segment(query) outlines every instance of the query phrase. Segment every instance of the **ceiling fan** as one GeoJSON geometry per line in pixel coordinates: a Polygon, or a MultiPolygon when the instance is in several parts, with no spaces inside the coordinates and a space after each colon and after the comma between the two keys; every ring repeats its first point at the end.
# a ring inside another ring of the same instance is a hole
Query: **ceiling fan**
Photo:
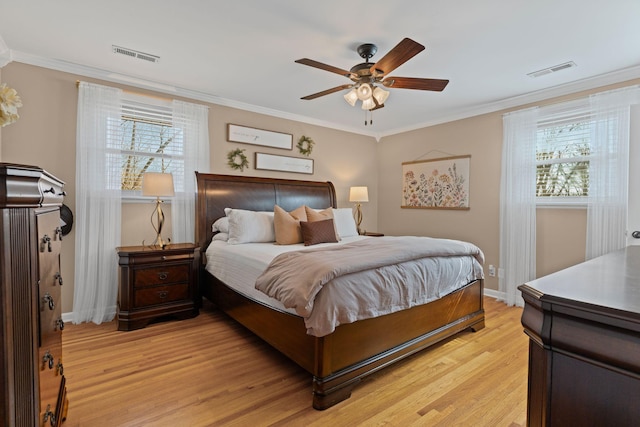
{"type": "Polygon", "coordinates": [[[335,73],[349,78],[352,82],[303,97],[301,99],[310,100],[346,89],[351,89],[343,98],[354,107],[358,99],[362,101],[362,109],[372,111],[384,107],[384,103],[389,96],[389,92],[383,89],[379,85],[389,88],[410,89],[434,91],[442,91],[447,85],[450,80],[388,76],[388,74],[426,48],[424,46],[408,38],[405,38],[377,62],[372,64],[369,60],[378,52],[375,44],[368,43],[358,46],[357,52],[366,61],[352,67],[349,71],[306,58],[300,59],[294,62],[335,73]]]}

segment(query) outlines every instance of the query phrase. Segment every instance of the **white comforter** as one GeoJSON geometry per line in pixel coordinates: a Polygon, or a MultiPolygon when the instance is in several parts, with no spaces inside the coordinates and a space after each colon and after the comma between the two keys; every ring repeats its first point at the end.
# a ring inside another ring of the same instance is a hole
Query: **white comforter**
{"type": "MultiPolygon", "coordinates": [[[[258,299],[277,308],[296,312],[304,318],[308,333],[315,336],[323,336],[333,332],[338,325],[390,313],[433,301],[462,287],[472,281],[483,277],[481,264],[483,256],[479,248],[466,242],[414,237],[411,244],[443,243],[466,248],[463,253],[445,252],[433,257],[409,259],[390,265],[370,265],[363,271],[359,268],[348,268],[346,274],[333,277],[319,286],[315,283],[312,303],[286,299],[279,301],[245,285],[239,292],[256,299],[256,293],[263,294],[258,299]]],[[[207,251],[207,270],[228,285],[235,288],[240,284],[237,276],[247,276],[246,272],[252,272],[249,283],[253,284],[277,254],[304,249],[311,252],[327,245],[305,248],[301,245],[280,246],[271,244],[229,245],[223,242],[213,242],[207,251]]],[[[389,237],[379,238],[371,238],[381,243],[398,238],[389,237]]],[[[342,244],[363,238],[345,239],[342,244]]]]}

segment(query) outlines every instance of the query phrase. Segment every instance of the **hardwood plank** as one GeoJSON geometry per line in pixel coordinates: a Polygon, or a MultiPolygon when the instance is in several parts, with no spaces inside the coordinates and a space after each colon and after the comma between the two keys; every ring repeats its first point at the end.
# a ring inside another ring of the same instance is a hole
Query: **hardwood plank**
{"type": "Polygon", "coordinates": [[[528,342],[520,323],[522,309],[508,306],[485,297],[486,327],[475,333],[465,332],[366,378],[354,391],[351,398],[325,411],[311,409],[311,375],[206,303],[197,318],[151,324],[143,329],[127,332],[117,331],[117,323],[67,325],[63,337],[68,393],[70,404],[66,426],[181,426],[254,425],[311,426],[337,425],[524,426],[526,422],[527,360],[528,342]]]}

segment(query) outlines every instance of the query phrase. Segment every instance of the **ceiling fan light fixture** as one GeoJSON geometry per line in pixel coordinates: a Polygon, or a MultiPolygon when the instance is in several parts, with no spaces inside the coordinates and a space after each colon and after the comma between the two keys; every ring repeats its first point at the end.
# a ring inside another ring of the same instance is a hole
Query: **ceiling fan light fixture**
{"type": "Polygon", "coordinates": [[[362,109],[365,110],[370,110],[376,107],[376,104],[373,98],[371,97],[362,101],[362,109]]]}
{"type": "Polygon", "coordinates": [[[354,107],[358,99],[358,96],[356,90],[352,88],[348,93],[343,96],[347,103],[354,107]]]}
{"type": "Polygon", "coordinates": [[[362,100],[362,101],[370,99],[373,91],[371,85],[367,83],[362,83],[357,89],[357,93],[358,99],[362,100]]]}
{"type": "Polygon", "coordinates": [[[380,105],[384,104],[387,99],[388,99],[390,92],[376,86],[373,91],[373,96],[379,105],[380,105]]]}

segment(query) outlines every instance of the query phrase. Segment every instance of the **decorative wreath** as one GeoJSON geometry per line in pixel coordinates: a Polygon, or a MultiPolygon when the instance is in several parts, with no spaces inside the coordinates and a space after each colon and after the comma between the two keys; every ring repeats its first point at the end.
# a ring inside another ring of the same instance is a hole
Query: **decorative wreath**
{"type": "Polygon", "coordinates": [[[229,152],[227,156],[228,161],[227,165],[233,169],[243,171],[245,167],[248,167],[249,163],[247,157],[244,153],[245,149],[237,149],[229,152]]]}
{"type": "Polygon", "coordinates": [[[314,141],[309,137],[302,135],[299,140],[297,144],[297,147],[299,151],[302,155],[309,156],[311,153],[313,149],[314,141]]]}

